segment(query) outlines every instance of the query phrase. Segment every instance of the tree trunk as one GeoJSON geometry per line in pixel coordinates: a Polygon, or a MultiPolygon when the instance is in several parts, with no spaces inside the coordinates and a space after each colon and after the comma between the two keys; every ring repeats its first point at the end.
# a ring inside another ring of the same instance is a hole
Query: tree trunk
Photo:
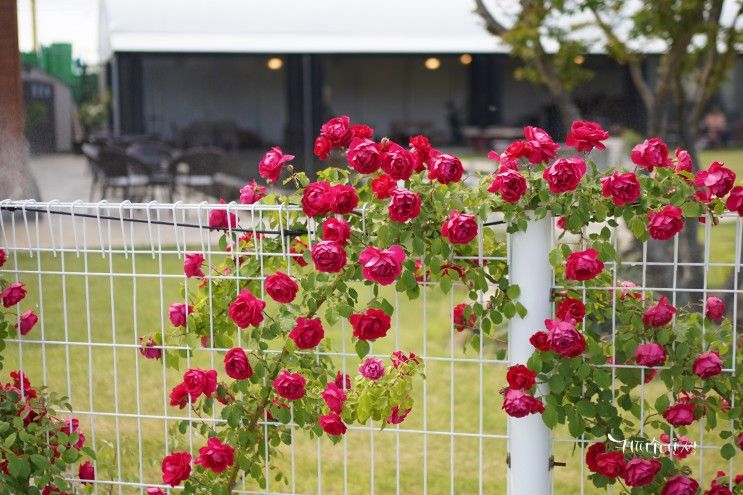
{"type": "Polygon", "coordinates": [[[29,170],[26,158],[26,142],[24,132],[24,124],[20,58],[18,39],[17,10],[16,0],[0,0],[0,72],[0,198],[25,199],[38,198],[38,191],[29,170]]]}

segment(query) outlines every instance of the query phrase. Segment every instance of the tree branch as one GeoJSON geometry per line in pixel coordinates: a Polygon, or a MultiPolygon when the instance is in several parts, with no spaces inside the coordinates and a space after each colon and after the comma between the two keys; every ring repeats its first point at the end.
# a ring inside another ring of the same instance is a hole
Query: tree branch
{"type": "Polygon", "coordinates": [[[476,6],[474,12],[480,16],[485,21],[485,25],[488,32],[496,36],[501,36],[508,33],[509,30],[502,24],[498,21],[490,11],[484,4],[483,0],[475,0],[476,6]]]}

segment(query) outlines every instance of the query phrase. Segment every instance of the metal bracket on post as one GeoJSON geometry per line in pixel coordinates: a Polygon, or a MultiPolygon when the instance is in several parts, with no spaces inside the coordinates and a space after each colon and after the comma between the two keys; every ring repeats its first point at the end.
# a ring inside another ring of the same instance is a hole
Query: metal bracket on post
{"type": "MultiPolygon", "coordinates": [[[[527,310],[526,318],[513,318],[509,324],[509,361],[510,365],[525,364],[535,349],[528,340],[532,334],[544,327],[544,320],[551,317],[551,301],[552,269],[547,258],[551,246],[552,218],[549,216],[540,220],[530,220],[526,231],[512,234],[509,255],[509,270],[510,282],[521,287],[519,300],[527,310]]],[[[551,442],[550,431],[544,424],[540,415],[536,414],[521,418],[508,418],[509,445],[508,450],[508,494],[548,495],[551,491],[550,471],[554,463],[551,453],[551,442]]],[[[544,385],[538,385],[537,396],[543,395],[547,390],[544,385]]]]}

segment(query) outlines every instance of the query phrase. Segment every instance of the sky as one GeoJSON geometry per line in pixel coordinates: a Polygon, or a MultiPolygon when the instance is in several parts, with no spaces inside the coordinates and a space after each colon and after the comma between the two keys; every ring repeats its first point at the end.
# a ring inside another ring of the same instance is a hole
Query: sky
{"type": "MultiPolygon", "coordinates": [[[[37,8],[37,28],[39,44],[46,45],[56,42],[71,42],[73,46],[73,56],[78,57],[88,63],[96,63],[98,59],[98,0],[36,0],[37,8]]],[[[22,51],[30,51],[32,47],[31,0],[18,0],[18,14],[20,47],[22,51]]]]}

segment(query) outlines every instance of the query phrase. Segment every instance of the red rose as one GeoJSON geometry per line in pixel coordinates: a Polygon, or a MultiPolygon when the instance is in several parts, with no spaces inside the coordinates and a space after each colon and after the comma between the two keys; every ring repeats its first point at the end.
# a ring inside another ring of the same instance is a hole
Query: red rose
{"type": "Polygon", "coordinates": [[[596,472],[596,458],[602,453],[606,452],[605,445],[602,443],[592,443],[586,450],[586,454],[585,459],[587,465],[591,471],[596,472]]]}
{"type": "Polygon", "coordinates": [[[525,126],[523,130],[524,136],[528,142],[530,151],[526,158],[533,164],[543,163],[549,160],[557,157],[557,150],[561,147],[555,143],[549,134],[541,128],[529,126],[525,126]]]}
{"type": "Polygon", "coordinates": [[[321,126],[321,135],[327,137],[334,147],[343,147],[349,144],[349,143],[353,137],[353,133],[350,126],[350,120],[348,116],[343,116],[339,117],[333,118],[321,126]]]}
{"type": "Polygon", "coordinates": [[[706,305],[705,313],[708,318],[713,321],[719,323],[724,317],[726,309],[725,302],[721,299],[715,296],[711,296],[707,298],[706,305]]]}
{"type": "Polygon", "coordinates": [[[394,188],[391,193],[391,201],[388,210],[389,216],[392,221],[403,223],[418,216],[421,208],[421,200],[418,193],[414,193],[405,189],[394,188]]]}
{"type": "Polygon", "coordinates": [[[640,365],[650,367],[660,366],[664,365],[667,357],[664,347],[656,343],[646,343],[638,346],[634,352],[634,356],[637,364],[640,365]]]}
{"type": "Polygon", "coordinates": [[[340,214],[346,214],[351,213],[358,204],[359,200],[356,190],[351,186],[339,184],[334,186],[330,190],[330,209],[333,213],[340,214]]]}
{"type": "Polygon", "coordinates": [[[242,380],[250,378],[253,373],[248,357],[243,349],[239,347],[235,347],[227,352],[224,357],[224,365],[226,374],[231,378],[235,380],[242,380]]]}
{"type": "Polygon", "coordinates": [[[306,379],[301,375],[296,373],[292,373],[283,369],[273,382],[273,386],[279,396],[288,400],[297,400],[303,397],[305,394],[306,379]]]}
{"type": "Polygon", "coordinates": [[[195,459],[194,463],[199,464],[215,473],[221,473],[234,464],[234,449],[230,446],[223,443],[216,437],[212,437],[207,440],[207,445],[199,449],[199,456],[195,459]]]}
{"type": "Polygon", "coordinates": [[[402,248],[396,244],[387,249],[382,250],[372,246],[366,248],[359,254],[359,261],[362,266],[362,274],[365,279],[384,285],[389,285],[393,283],[402,271],[402,264],[405,259],[405,254],[402,248]]]}
{"type": "Polygon", "coordinates": [[[676,148],[675,153],[677,160],[675,170],[677,173],[681,171],[692,172],[693,166],[691,156],[687,150],[676,148]]]}
{"type": "Polygon", "coordinates": [[[723,365],[723,362],[717,352],[713,351],[709,351],[701,354],[696,358],[693,364],[693,372],[702,379],[706,379],[721,373],[723,365]]]}
{"type": "Polygon", "coordinates": [[[502,408],[511,417],[519,418],[536,413],[542,413],[545,407],[541,401],[519,389],[508,388],[504,393],[504,400],[502,408]]]}
{"type": "Polygon", "coordinates": [[[455,155],[441,153],[430,160],[428,177],[432,180],[436,180],[443,184],[447,184],[460,181],[464,171],[462,163],[455,155]]]}
{"type": "Polygon", "coordinates": [[[257,298],[247,289],[243,289],[234,301],[230,303],[228,311],[230,317],[237,326],[242,329],[246,328],[251,325],[257,327],[264,319],[263,313],[266,303],[262,300],[257,298]]]}
{"type": "Polygon", "coordinates": [[[586,163],[582,158],[576,157],[570,158],[561,158],[557,160],[550,166],[545,169],[543,173],[543,178],[548,182],[549,190],[555,194],[575,190],[586,172],[586,163]]]}
{"type": "Polygon", "coordinates": [[[2,267],[5,263],[7,259],[7,255],[5,251],[6,250],[0,249],[0,267],[2,267]]]}
{"type": "Polygon", "coordinates": [[[624,454],[620,451],[613,451],[597,454],[595,461],[595,472],[609,478],[615,478],[623,474],[625,467],[625,463],[624,454]]]}
{"type": "Polygon", "coordinates": [[[160,359],[162,355],[162,350],[158,347],[156,345],[152,337],[148,336],[146,341],[140,335],[139,340],[140,346],[139,351],[142,356],[147,359],[160,359]]]}
{"type": "Polygon", "coordinates": [[[385,337],[391,326],[391,317],[381,310],[373,308],[369,308],[363,313],[352,314],[349,318],[350,323],[353,328],[353,335],[360,340],[368,340],[372,341],[379,338],[385,337]]]}
{"type": "Polygon", "coordinates": [[[477,235],[478,231],[478,226],[475,216],[470,214],[460,213],[456,210],[452,210],[448,219],[445,220],[441,228],[441,235],[449,240],[453,244],[466,244],[473,240],[477,235]]]}
{"type": "Polygon", "coordinates": [[[573,252],[570,254],[566,263],[565,272],[567,279],[575,281],[585,281],[593,279],[603,271],[604,267],[604,263],[598,259],[598,253],[593,247],[585,250],[573,252]]]}
{"type": "Polygon", "coordinates": [[[175,452],[164,457],[161,465],[163,476],[163,482],[173,487],[177,486],[182,482],[188,479],[191,473],[191,466],[190,464],[192,457],[188,452],[175,452]]]}
{"type": "MultiPolygon", "coordinates": [[[[681,475],[677,475],[668,479],[663,486],[660,495],[696,495],[699,489],[699,485],[696,480],[681,475]]],[[[715,492],[709,491],[704,494],[711,495],[723,495],[723,492],[715,492]]],[[[727,493],[731,493],[728,490],[727,493]]]]}
{"type": "Polygon", "coordinates": [[[216,370],[204,370],[195,368],[187,370],[183,376],[183,383],[186,389],[193,402],[203,393],[208,399],[216,391],[217,385],[217,374],[216,370]]]}
{"type": "Polygon", "coordinates": [[[587,121],[574,121],[566,138],[566,145],[574,147],[580,152],[589,152],[594,148],[602,150],[607,149],[601,141],[608,139],[609,133],[602,128],[599,123],[587,121]]]}
{"type": "Polygon", "coordinates": [[[626,463],[623,475],[622,476],[628,486],[633,487],[640,487],[652,483],[656,474],[661,470],[661,463],[655,459],[649,460],[639,458],[635,458],[626,463]]]}
{"type": "Polygon", "coordinates": [[[475,326],[476,320],[476,316],[472,310],[469,311],[469,316],[465,322],[465,313],[468,307],[468,305],[464,303],[460,303],[455,306],[453,310],[453,321],[454,327],[456,331],[461,332],[466,328],[471,328],[475,326]]]}
{"type": "Polygon", "coordinates": [[[184,274],[189,278],[196,277],[200,278],[204,277],[204,273],[202,272],[201,267],[205,259],[203,255],[199,253],[189,253],[185,255],[184,264],[184,274]]]}
{"type": "Polygon", "coordinates": [[[370,174],[375,172],[379,169],[381,153],[377,144],[373,141],[369,139],[363,139],[356,137],[351,141],[347,155],[347,160],[350,166],[359,173],[366,174],[370,174]]]}
{"type": "Polygon", "coordinates": [[[349,390],[351,387],[351,380],[350,375],[342,373],[338,371],[335,378],[334,382],[336,386],[344,390],[349,390]]]}
{"type": "Polygon", "coordinates": [[[697,407],[694,402],[681,402],[669,407],[663,412],[663,416],[669,424],[675,427],[682,426],[686,426],[691,424],[697,419],[696,411],[697,407]]]}
{"type": "Polygon", "coordinates": [[[177,327],[181,327],[186,326],[187,316],[193,312],[193,307],[189,305],[182,303],[172,303],[169,307],[169,318],[173,326],[177,327]]]}
{"type": "Polygon", "coordinates": [[[636,176],[633,172],[621,173],[615,171],[612,175],[601,179],[602,187],[602,195],[605,197],[611,197],[615,205],[620,206],[627,204],[633,203],[639,199],[641,191],[641,186],[636,176]]]}
{"type": "Polygon", "coordinates": [[[265,289],[269,296],[277,302],[287,304],[292,302],[295,298],[299,288],[298,284],[288,275],[280,271],[279,271],[265,278],[265,289]]]}
{"type": "Polygon", "coordinates": [[[432,155],[433,150],[428,138],[422,135],[418,135],[410,138],[409,141],[409,145],[412,149],[412,154],[414,155],[416,162],[415,172],[421,172],[424,170],[432,155]]]}
{"type": "Polygon", "coordinates": [[[694,185],[698,187],[705,187],[714,195],[721,198],[725,196],[734,186],[736,175],[733,171],[725,167],[720,163],[715,161],[710,166],[708,170],[699,171],[696,175],[694,181],[694,185]]]}
{"type": "Polygon", "coordinates": [[[24,284],[21,282],[17,282],[10,284],[4,289],[0,293],[0,298],[2,298],[3,306],[6,308],[13,306],[17,304],[25,298],[27,294],[24,284]]]}
{"type": "Polygon", "coordinates": [[[501,158],[510,163],[517,165],[519,159],[527,157],[533,154],[533,151],[529,142],[525,141],[514,141],[506,147],[501,158]]]}
{"type": "Polygon", "coordinates": [[[326,404],[331,411],[340,415],[343,405],[347,399],[347,397],[343,390],[333,382],[328,382],[325,389],[321,395],[326,404]]]}
{"type": "Polygon", "coordinates": [[[731,191],[729,196],[726,202],[726,206],[728,210],[732,212],[736,212],[743,217],[743,186],[735,186],[731,191]]]}
{"type": "Polygon", "coordinates": [[[690,455],[694,450],[693,444],[688,437],[681,435],[675,435],[673,445],[671,445],[671,439],[668,434],[662,433],[659,438],[662,443],[666,444],[662,450],[665,453],[670,453],[675,459],[682,460],[690,455]]]}
{"type": "Polygon", "coordinates": [[[371,139],[373,136],[374,130],[367,125],[361,124],[356,124],[351,126],[351,131],[354,138],[371,139]]]}
{"type": "Polygon", "coordinates": [[[169,404],[174,407],[181,409],[185,408],[189,402],[189,394],[186,388],[186,384],[181,383],[172,389],[169,395],[169,404]]]}
{"type": "Polygon", "coordinates": [[[643,315],[643,320],[644,324],[650,326],[658,328],[668,324],[673,318],[676,312],[676,308],[672,305],[668,304],[668,300],[666,296],[661,296],[657,304],[647,309],[643,315]]]}
{"type": "Polygon", "coordinates": [[[514,389],[530,389],[536,382],[536,373],[522,364],[509,367],[506,378],[510,387],[514,389]]]}
{"type": "Polygon", "coordinates": [[[739,448],[739,449],[743,450],[743,433],[739,433],[737,438],[736,440],[736,444],[739,448]]]}
{"type": "Polygon", "coordinates": [[[499,193],[503,200],[509,203],[516,203],[525,193],[527,189],[527,181],[517,170],[507,169],[500,169],[497,174],[496,172],[492,185],[488,188],[488,192],[499,193]]]}
{"type": "Polygon", "coordinates": [[[294,155],[284,154],[280,147],[276,146],[267,152],[258,164],[258,168],[260,176],[266,179],[270,183],[275,182],[279,177],[283,164],[294,159],[294,155]]]}
{"type": "Polygon", "coordinates": [[[322,238],[326,241],[332,241],[345,246],[351,235],[350,225],[344,220],[333,217],[329,217],[323,222],[322,229],[322,238]]]}
{"type": "Polygon", "coordinates": [[[654,137],[644,141],[643,143],[637,145],[632,149],[631,156],[632,162],[641,167],[645,168],[651,173],[655,167],[672,167],[672,163],[668,156],[669,153],[667,145],[660,137],[654,137]]]}
{"type": "Polygon", "coordinates": [[[315,155],[321,160],[325,160],[329,155],[332,149],[332,142],[326,137],[321,135],[316,138],[314,144],[313,151],[315,155]]]}
{"type": "Polygon", "coordinates": [[[79,466],[78,473],[78,477],[85,485],[84,481],[91,481],[95,480],[95,469],[93,465],[90,461],[86,461],[79,466]]]}
{"type": "Polygon", "coordinates": [[[320,318],[309,319],[304,317],[298,317],[295,325],[289,334],[289,336],[295,343],[298,349],[311,349],[315,347],[321,342],[324,337],[324,330],[320,318]]]}
{"type": "Polygon", "coordinates": [[[582,321],[585,316],[586,310],[584,305],[580,300],[566,296],[558,305],[556,311],[556,316],[562,320],[572,319],[576,321],[582,321]]]}
{"type": "MultiPolygon", "coordinates": [[[[209,214],[208,224],[210,229],[219,230],[227,230],[236,228],[239,220],[235,214],[226,210],[227,209],[212,209],[209,214]]],[[[225,204],[225,200],[220,198],[219,204],[225,204]]]]}
{"type": "Polygon", "coordinates": [[[371,357],[367,357],[362,363],[359,367],[359,373],[365,378],[369,380],[375,381],[379,379],[383,376],[385,372],[385,368],[382,360],[378,358],[371,357]]]}
{"type": "Polygon", "coordinates": [[[302,255],[307,250],[307,246],[301,239],[297,238],[292,243],[290,247],[290,254],[292,254],[292,260],[296,262],[300,267],[305,267],[308,263],[304,259],[302,255]]]}
{"type": "Polygon", "coordinates": [[[412,408],[408,408],[401,412],[399,406],[395,405],[392,409],[390,415],[387,419],[387,423],[395,425],[400,424],[404,421],[410,412],[411,412],[412,408]]]}
{"type": "Polygon", "coordinates": [[[376,197],[381,200],[386,199],[390,197],[392,192],[397,186],[397,181],[385,174],[383,174],[378,177],[372,180],[371,184],[371,188],[376,197]]]}
{"type": "Polygon", "coordinates": [[[240,202],[243,204],[253,204],[265,197],[266,193],[266,187],[258,185],[254,180],[247,183],[244,187],[240,189],[240,202]]]}
{"type": "Polygon", "coordinates": [[[319,418],[319,424],[322,429],[327,433],[334,436],[339,436],[345,434],[347,430],[346,426],[339,415],[335,413],[329,413],[331,414],[324,415],[319,418]]]}
{"type": "Polygon", "coordinates": [[[311,183],[305,188],[301,202],[303,211],[308,217],[312,217],[324,215],[330,211],[331,185],[324,180],[319,182],[311,183]]]}
{"type": "Polygon", "coordinates": [[[313,246],[311,252],[311,256],[317,270],[321,272],[334,273],[341,272],[347,261],[345,249],[338,243],[331,241],[320,241],[313,246]]]}
{"type": "Polygon", "coordinates": [[[411,361],[417,364],[420,364],[420,362],[414,353],[410,352],[407,356],[404,352],[398,350],[393,352],[390,358],[394,368],[398,368],[409,361],[411,361]]]}
{"type": "Polygon", "coordinates": [[[390,142],[388,148],[383,152],[381,160],[381,167],[383,171],[393,179],[400,180],[408,180],[416,167],[415,159],[411,152],[397,144],[390,142]]]}
{"type": "Polygon", "coordinates": [[[545,325],[547,328],[547,340],[550,349],[562,356],[571,358],[579,356],[585,351],[586,345],[586,341],[584,337],[575,327],[573,323],[559,320],[545,320],[545,325]]]}
{"type": "Polygon", "coordinates": [[[530,342],[537,350],[542,351],[547,351],[550,349],[549,342],[548,333],[543,331],[538,331],[533,334],[530,338],[530,342]]]}
{"type": "Polygon", "coordinates": [[[20,335],[24,335],[28,334],[38,321],[38,317],[32,310],[28,310],[20,315],[19,319],[19,323],[16,323],[15,326],[19,331],[20,335]]]}

